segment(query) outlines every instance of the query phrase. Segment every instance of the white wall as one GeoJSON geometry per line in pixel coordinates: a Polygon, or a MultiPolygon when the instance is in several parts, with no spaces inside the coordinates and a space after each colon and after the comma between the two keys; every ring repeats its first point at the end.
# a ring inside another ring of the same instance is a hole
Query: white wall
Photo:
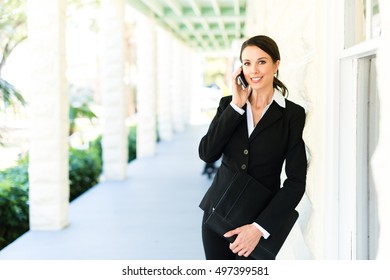
{"type": "MultiPolygon", "coordinates": [[[[337,231],[337,180],[337,151],[335,140],[338,122],[338,108],[335,101],[335,95],[337,67],[335,60],[335,50],[338,43],[335,32],[336,28],[332,11],[335,11],[334,1],[309,1],[305,0],[293,1],[280,0],[276,1],[251,1],[248,6],[257,16],[247,16],[253,20],[247,27],[248,36],[263,34],[270,36],[278,43],[281,55],[280,78],[288,86],[290,94],[288,98],[304,107],[307,114],[304,135],[304,139],[307,146],[309,164],[306,193],[298,208],[300,215],[299,223],[302,236],[305,242],[305,246],[295,249],[294,255],[295,259],[305,259],[310,257],[316,259],[337,258],[337,231]]],[[[296,234],[295,241],[299,239],[296,234]]]]}
{"type": "Polygon", "coordinates": [[[382,40],[380,43],[377,58],[378,87],[380,104],[379,131],[379,139],[376,150],[372,159],[372,167],[375,183],[377,187],[378,204],[379,230],[379,238],[377,259],[390,259],[390,241],[388,237],[390,234],[390,219],[387,217],[390,212],[390,207],[389,202],[390,192],[388,175],[390,170],[390,160],[389,162],[390,148],[389,144],[390,142],[390,97],[389,93],[390,83],[388,72],[390,61],[390,56],[389,52],[390,46],[390,2],[386,0],[379,1],[381,13],[382,29],[382,40]]]}
{"type": "MultiPolygon", "coordinates": [[[[390,255],[390,241],[385,237],[390,235],[390,222],[386,215],[390,210],[387,200],[390,195],[386,175],[390,169],[388,157],[390,138],[389,127],[390,115],[389,80],[387,75],[390,58],[388,51],[390,47],[390,1],[380,1],[380,8],[382,24],[382,35],[380,40],[369,40],[344,51],[344,1],[304,0],[295,1],[281,0],[256,1],[249,1],[248,10],[252,13],[248,16],[247,35],[264,34],[274,38],[278,44],[281,52],[281,79],[288,86],[290,93],[289,99],[305,107],[307,111],[307,116],[304,137],[308,150],[309,164],[306,195],[299,206],[300,217],[299,223],[305,246],[293,248],[288,258],[304,259],[310,255],[315,259],[354,259],[364,255],[357,251],[365,246],[359,247],[359,226],[357,217],[367,201],[359,200],[359,187],[366,183],[361,180],[359,163],[365,156],[360,154],[365,148],[359,147],[359,133],[364,130],[359,122],[359,95],[358,58],[366,58],[370,55],[377,56],[377,78],[379,106],[378,127],[379,125],[378,141],[369,167],[372,172],[377,202],[377,218],[379,222],[378,252],[374,259],[388,259],[390,255]]],[[[295,233],[294,241],[301,242],[300,236],[295,233]]]]}

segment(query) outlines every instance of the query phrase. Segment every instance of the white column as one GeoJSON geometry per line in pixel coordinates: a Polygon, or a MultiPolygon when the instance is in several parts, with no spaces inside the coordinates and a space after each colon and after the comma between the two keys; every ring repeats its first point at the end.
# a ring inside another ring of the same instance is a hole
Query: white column
{"type": "Polygon", "coordinates": [[[136,22],[137,54],[137,72],[138,72],[137,87],[137,158],[145,157],[154,155],[156,150],[156,40],[155,23],[144,16],[140,15],[136,22]]]}
{"type": "Polygon", "coordinates": [[[171,49],[173,37],[160,27],[157,33],[157,74],[157,111],[158,117],[157,119],[159,136],[161,140],[171,140],[173,136],[172,113],[172,93],[171,89],[172,79],[172,68],[171,61],[173,54],[171,49]]]}
{"type": "Polygon", "coordinates": [[[372,160],[372,170],[377,193],[378,209],[378,218],[380,225],[377,259],[387,260],[390,259],[390,241],[388,237],[390,233],[390,222],[388,215],[390,208],[388,201],[390,194],[390,190],[388,186],[390,165],[389,157],[390,153],[390,130],[389,126],[390,118],[390,110],[388,109],[390,105],[390,98],[388,91],[390,85],[390,81],[388,77],[388,67],[390,63],[390,56],[389,52],[390,46],[390,2],[386,0],[379,1],[381,17],[381,40],[378,52],[377,61],[378,87],[378,93],[380,102],[379,137],[377,147],[372,160]]]}
{"type": "Polygon", "coordinates": [[[202,94],[203,74],[204,68],[203,70],[202,63],[203,59],[201,55],[193,50],[190,50],[190,55],[191,67],[189,72],[190,82],[190,95],[191,93],[190,102],[190,110],[189,123],[194,124],[200,124],[209,123],[209,119],[205,119],[202,113],[202,94]]]}
{"type": "Polygon", "coordinates": [[[68,114],[69,106],[65,74],[66,69],[65,62],[65,18],[66,0],[47,1],[43,0],[28,0],[28,41],[30,49],[30,84],[29,88],[31,100],[28,99],[30,120],[29,183],[30,223],[31,230],[56,230],[65,227],[68,222],[69,188],[68,169],[68,137],[69,118],[68,114]]]}
{"type": "Polygon", "coordinates": [[[173,96],[172,103],[173,125],[175,131],[181,131],[184,129],[183,110],[183,103],[184,95],[189,93],[184,92],[183,87],[184,72],[183,65],[183,52],[181,43],[179,41],[175,40],[172,47],[172,53],[174,54],[172,60],[173,73],[172,82],[172,88],[171,88],[173,96]]]}
{"type": "Polygon", "coordinates": [[[127,157],[128,159],[127,145],[126,110],[127,103],[125,95],[124,74],[125,53],[124,16],[125,0],[104,0],[101,4],[102,20],[100,25],[101,31],[101,67],[100,65],[102,102],[104,109],[104,124],[102,144],[103,152],[103,174],[106,180],[121,180],[126,177],[127,157]]]}
{"type": "Polygon", "coordinates": [[[192,75],[192,71],[195,67],[195,64],[192,63],[191,54],[189,47],[187,46],[182,45],[183,51],[183,62],[185,63],[182,63],[183,79],[184,84],[182,84],[182,89],[183,93],[182,100],[183,108],[182,112],[183,118],[183,126],[187,125],[190,121],[191,117],[191,112],[192,90],[192,81],[191,77],[192,75]]]}

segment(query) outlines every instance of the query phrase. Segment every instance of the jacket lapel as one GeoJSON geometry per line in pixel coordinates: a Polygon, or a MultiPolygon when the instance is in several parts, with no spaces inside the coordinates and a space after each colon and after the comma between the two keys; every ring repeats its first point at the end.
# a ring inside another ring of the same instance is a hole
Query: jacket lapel
{"type": "Polygon", "coordinates": [[[256,126],[249,139],[251,141],[260,133],[265,129],[273,124],[281,118],[283,114],[282,111],[282,107],[280,107],[274,100],[271,105],[265,114],[256,126]]]}

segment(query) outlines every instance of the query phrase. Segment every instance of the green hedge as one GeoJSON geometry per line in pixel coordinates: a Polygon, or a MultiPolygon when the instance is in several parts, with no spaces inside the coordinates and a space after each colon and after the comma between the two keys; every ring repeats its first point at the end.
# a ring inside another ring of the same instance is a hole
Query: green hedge
{"type": "Polygon", "coordinates": [[[70,191],[70,202],[76,198],[87,190],[95,185],[99,182],[99,177],[102,171],[102,163],[101,140],[101,136],[98,139],[91,143],[90,148],[85,150],[70,148],[69,153],[69,169],[70,191]]]}
{"type": "Polygon", "coordinates": [[[16,167],[10,168],[0,172],[0,250],[28,230],[29,226],[28,189],[28,157],[20,161],[16,167]]]}
{"type": "MultiPolygon", "coordinates": [[[[12,242],[29,229],[28,182],[28,157],[19,161],[17,166],[0,171],[0,250],[12,242]]],[[[90,149],[82,150],[70,148],[69,153],[69,169],[70,191],[70,202],[98,183],[100,175],[102,171],[102,156],[101,135],[98,138],[90,143],[90,149]]],[[[128,136],[128,154],[129,162],[135,159],[136,155],[136,126],[131,126],[128,136]]]]}
{"type": "Polygon", "coordinates": [[[129,130],[128,137],[128,162],[130,162],[136,158],[136,126],[131,126],[129,130]]]}
{"type": "MultiPolygon", "coordinates": [[[[2,249],[29,229],[29,218],[28,195],[29,188],[28,181],[28,158],[20,161],[16,167],[13,167],[0,172],[0,249],[2,249]]],[[[98,183],[102,168],[101,149],[101,136],[98,139],[91,143],[90,148],[85,150],[81,150],[70,148],[69,153],[69,170],[70,192],[70,202],[98,183]]]]}

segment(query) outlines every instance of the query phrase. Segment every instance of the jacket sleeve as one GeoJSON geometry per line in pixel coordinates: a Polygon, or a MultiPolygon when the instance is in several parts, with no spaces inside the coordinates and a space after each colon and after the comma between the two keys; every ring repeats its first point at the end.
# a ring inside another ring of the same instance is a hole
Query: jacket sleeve
{"type": "Polygon", "coordinates": [[[275,195],[264,211],[259,216],[256,220],[256,222],[267,230],[271,235],[277,231],[281,225],[280,222],[285,215],[295,209],[302,198],[305,191],[306,184],[307,162],[305,146],[302,136],[305,120],[305,113],[303,107],[297,106],[298,109],[294,111],[289,122],[289,137],[285,163],[286,179],[283,184],[283,186],[275,195]]]}
{"type": "Polygon", "coordinates": [[[199,157],[204,161],[209,163],[217,161],[221,156],[223,152],[224,148],[230,139],[237,126],[244,117],[244,116],[237,112],[233,107],[229,105],[233,97],[229,96],[221,98],[216,114],[211,123],[206,134],[201,140],[199,146],[199,157]]]}

